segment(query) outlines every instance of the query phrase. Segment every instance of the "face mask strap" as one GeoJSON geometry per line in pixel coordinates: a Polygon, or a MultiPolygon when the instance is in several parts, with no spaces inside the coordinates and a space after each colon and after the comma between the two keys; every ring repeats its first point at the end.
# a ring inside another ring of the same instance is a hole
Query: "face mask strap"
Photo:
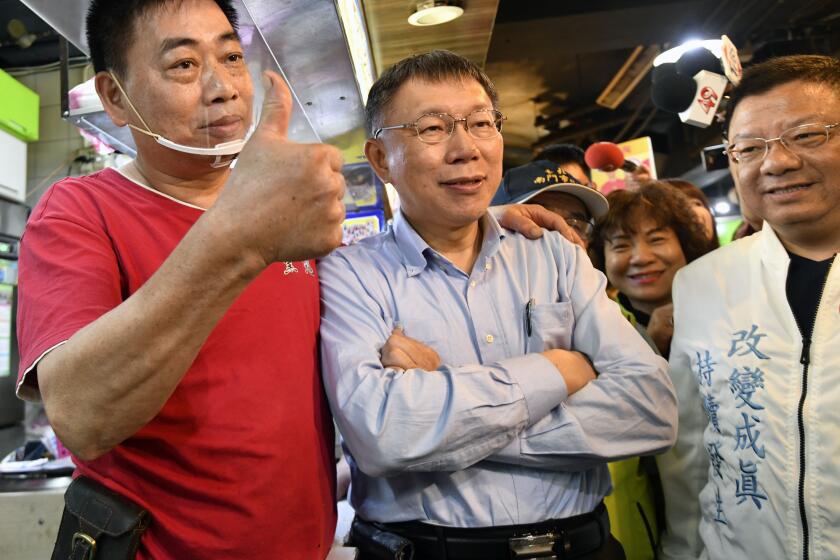
{"type": "Polygon", "coordinates": [[[214,161],[210,165],[214,168],[222,168],[230,166],[236,158],[236,156],[233,157],[227,156],[218,155],[214,161]],[[222,161],[222,159],[227,157],[231,158],[226,161],[222,161]]]}
{"type": "Polygon", "coordinates": [[[156,139],[159,135],[152,133],[150,128],[133,104],[119,81],[113,72],[109,70],[108,72],[130,108],[138,118],[143,126],[146,128],[144,130],[130,124],[128,126],[138,131],[148,135],[156,139]]]}
{"type": "Polygon", "coordinates": [[[150,128],[133,104],[113,72],[109,71],[109,74],[112,78],[131,109],[145,128],[145,130],[129,123],[129,127],[139,132],[147,135],[153,138],[160,144],[173,150],[202,156],[213,157],[215,156],[215,160],[209,165],[214,168],[220,168],[229,166],[241,150],[245,141],[233,141],[220,144],[213,148],[201,148],[189,146],[183,146],[165,138],[158,134],[152,132],[150,128]],[[221,154],[213,152],[230,146],[235,145],[237,150],[233,153],[224,153],[221,154]],[[223,161],[223,159],[232,156],[229,160],[223,161]]]}

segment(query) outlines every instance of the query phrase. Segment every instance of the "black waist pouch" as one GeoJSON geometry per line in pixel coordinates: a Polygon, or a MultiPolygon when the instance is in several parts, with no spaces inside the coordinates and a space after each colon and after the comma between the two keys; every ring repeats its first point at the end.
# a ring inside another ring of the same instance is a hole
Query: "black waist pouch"
{"type": "Polygon", "coordinates": [[[65,506],[51,560],[134,560],[141,536],[148,526],[150,521],[149,513],[135,503],[88,478],[80,476],[70,484],[65,494],[65,506]]]}
{"type": "Polygon", "coordinates": [[[355,517],[352,523],[347,544],[358,548],[364,560],[411,560],[414,552],[412,543],[406,539],[398,535],[384,531],[375,525],[355,517]]]}

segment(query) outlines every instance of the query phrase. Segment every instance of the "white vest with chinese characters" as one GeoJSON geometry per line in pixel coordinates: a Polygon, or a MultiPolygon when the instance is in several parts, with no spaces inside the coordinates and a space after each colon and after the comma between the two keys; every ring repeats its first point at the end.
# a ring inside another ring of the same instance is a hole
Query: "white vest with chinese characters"
{"type": "Polygon", "coordinates": [[[840,264],[833,265],[825,285],[811,288],[822,293],[808,353],[785,294],[789,256],[768,224],[761,232],[720,249],[682,269],[674,281],[675,329],[670,358],[671,373],[680,401],[680,425],[677,445],[659,461],[665,492],[669,534],[662,546],[665,558],[758,559],[803,559],[807,533],[808,558],[814,560],[840,558],[840,264]],[[800,489],[800,474],[804,460],[804,483],[800,489]],[[800,437],[800,415],[805,437],[800,437]]]}

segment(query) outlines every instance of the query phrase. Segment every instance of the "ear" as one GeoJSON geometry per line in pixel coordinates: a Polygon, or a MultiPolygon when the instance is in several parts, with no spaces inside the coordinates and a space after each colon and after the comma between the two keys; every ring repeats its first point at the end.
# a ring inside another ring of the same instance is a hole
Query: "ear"
{"type": "Polygon", "coordinates": [[[364,149],[365,155],[368,161],[379,178],[385,183],[391,183],[391,178],[387,160],[387,152],[381,140],[371,138],[366,141],[364,149]]]}
{"type": "Polygon", "coordinates": [[[122,93],[109,72],[101,71],[96,74],[94,80],[96,91],[103,105],[104,109],[114,123],[119,127],[127,125],[129,121],[129,112],[131,110],[122,93]]]}

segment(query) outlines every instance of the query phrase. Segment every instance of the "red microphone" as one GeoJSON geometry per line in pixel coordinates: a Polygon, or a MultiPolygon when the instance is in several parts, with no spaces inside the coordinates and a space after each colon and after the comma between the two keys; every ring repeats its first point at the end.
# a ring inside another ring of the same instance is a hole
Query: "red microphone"
{"type": "Polygon", "coordinates": [[[591,145],[585,152],[585,161],[589,167],[600,171],[611,172],[617,169],[621,169],[627,172],[632,172],[639,168],[637,164],[624,158],[624,154],[619,146],[611,142],[599,142],[591,145]]]}

